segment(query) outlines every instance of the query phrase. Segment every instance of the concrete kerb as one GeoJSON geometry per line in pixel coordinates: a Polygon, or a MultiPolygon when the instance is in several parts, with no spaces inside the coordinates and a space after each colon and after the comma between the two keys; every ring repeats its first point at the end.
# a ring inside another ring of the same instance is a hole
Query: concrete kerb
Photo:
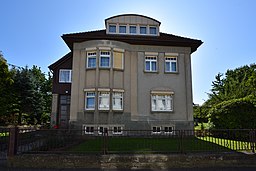
{"type": "Polygon", "coordinates": [[[181,168],[192,168],[196,167],[200,168],[207,167],[256,167],[256,154],[248,155],[237,153],[227,153],[225,154],[189,154],[183,155],[173,154],[169,155],[161,154],[146,154],[124,155],[79,155],[37,154],[27,154],[19,155],[9,158],[7,162],[8,167],[13,168],[91,168],[114,169],[158,169],[181,168]]]}

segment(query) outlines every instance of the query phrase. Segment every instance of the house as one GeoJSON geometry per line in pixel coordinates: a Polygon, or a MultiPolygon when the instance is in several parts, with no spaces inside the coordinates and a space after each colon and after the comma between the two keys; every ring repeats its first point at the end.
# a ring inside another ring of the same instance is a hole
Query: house
{"type": "Polygon", "coordinates": [[[71,51],[67,54],[48,67],[53,73],[52,107],[51,124],[63,128],[83,129],[85,134],[100,134],[106,129],[110,130],[111,134],[123,134],[122,130],[152,130],[153,134],[165,133],[167,134],[172,133],[174,129],[193,129],[193,111],[191,65],[191,55],[202,44],[201,40],[186,38],[160,32],[160,27],[161,23],[155,19],[146,16],[134,14],[124,14],[115,16],[105,19],[105,29],[101,30],[67,34],[61,36],[71,51]]]}

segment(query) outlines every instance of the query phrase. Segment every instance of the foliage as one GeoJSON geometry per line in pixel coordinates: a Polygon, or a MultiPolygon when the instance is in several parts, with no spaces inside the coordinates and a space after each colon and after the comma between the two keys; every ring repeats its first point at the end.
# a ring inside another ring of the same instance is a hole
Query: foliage
{"type": "Polygon", "coordinates": [[[49,121],[50,114],[51,98],[51,76],[48,72],[48,79],[38,66],[33,66],[30,70],[27,66],[23,68],[11,68],[9,71],[6,61],[1,59],[1,69],[0,73],[1,83],[5,83],[0,85],[0,93],[4,94],[0,99],[0,125],[9,124],[19,124],[17,125],[26,124],[41,124],[45,123],[49,121]]]}
{"type": "Polygon", "coordinates": [[[225,128],[232,129],[251,129],[256,128],[256,105],[255,100],[256,99],[251,96],[247,96],[249,97],[244,98],[228,100],[229,101],[224,101],[218,104],[211,108],[210,112],[209,110],[210,119],[209,121],[214,124],[214,127],[220,129],[227,129],[225,128]]]}
{"type": "Polygon", "coordinates": [[[249,67],[248,65],[232,70],[228,70],[225,74],[218,73],[212,83],[212,88],[209,94],[209,98],[201,107],[200,105],[201,111],[199,115],[198,109],[195,113],[195,117],[196,116],[200,115],[200,117],[208,118],[213,127],[219,129],[235,129],[242,128],[240,129],[251,128],[256,128],[256,122],[255,118],[256,114],[256,105],[255,101],[256,97],[256,64],[251,64],[249,67]]]}

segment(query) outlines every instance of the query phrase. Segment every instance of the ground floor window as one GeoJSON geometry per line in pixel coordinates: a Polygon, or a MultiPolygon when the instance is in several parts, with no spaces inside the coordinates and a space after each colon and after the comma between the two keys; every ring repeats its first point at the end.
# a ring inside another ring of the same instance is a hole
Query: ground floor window
{"type": "Polygon", "coordinates": [[[122,127],[120,126],[117,126],[113,127],[113,134],[122,134],[122,127]]]}
{"type": "Polygon", "coordinates": [[[164,132],[165,134],[169,134],[173,133],[173,127],[169,126],[170,127],[167,126],[165,127],[164,128],[164,132]]]}
{"type": "Polygon", "coordinates": [[[94,134],[94,127],[92,126],[87,126],[83,127],[85,128],[85,134],[94,134]]]}
{"type": "Polygon", "coordinates": [[[153,126],[152,129],[152,133],[155,134],[160,134],[161,132],[161,127],[159,126],[153,126]]]}
{"type": "Polygon", "coordinates": [[[173,109],[172,96],[169,94],[151,94],[151,110],[154,111],[173,111],[173,109]]]}

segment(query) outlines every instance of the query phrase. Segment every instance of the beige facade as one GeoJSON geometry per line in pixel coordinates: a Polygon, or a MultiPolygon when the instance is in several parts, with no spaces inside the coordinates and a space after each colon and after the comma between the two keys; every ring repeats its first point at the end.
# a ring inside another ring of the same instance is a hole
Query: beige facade
{"type": "MultiPolygon", "coordinates": [[[[95,130],[110,129],[115,133],[119,134],[125,129],[142,129],[153,130],[153,133],[159,133],[163,131],[170,133],[175,129],[193,129],[193,107],[191,65],[191,54],[201,45],[202,41],[160,33],[159,29],[161,23],[154,19],[145,16],[137,15],[121,15],[105,19],[106,30],[84,33],[65,35],[62,37],[71,49],[72,57],[72,73],[71,94],[69,123],[71,128],[85,129],[85,133],[92,134],[95,130]]],[[[54,104],[58,97],[54,96],[54,104]]]]}

